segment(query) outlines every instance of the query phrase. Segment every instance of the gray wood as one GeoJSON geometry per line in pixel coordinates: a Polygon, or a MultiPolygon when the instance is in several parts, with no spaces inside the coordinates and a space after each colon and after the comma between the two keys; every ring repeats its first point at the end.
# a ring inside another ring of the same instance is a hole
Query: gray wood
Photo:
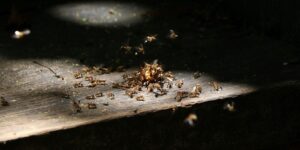
{"type": "Polygon", "coordinates": [[[137,95],[144,95],[146,101],[136,101],[135,98],[129,98],[123,90],[111,88],[111,83],[122,81],[121,75],[124,73],[116,72],[95,76],[99,79],[103,79],[107,80],[108,85],[91,88],[73,88],[73,84],[82,80],[73,78],[73,73],[83,67],[78,65],[76,61],[64,59],[62,60],[36,60],[45,65],[49,66],[59,74],[63,76],[64,80],[55,77],[47,68],[37,65],[31,60],[9,60],[1,59],[0,65],[1,69],[0,85],[0,95],[4,97],[9,102],[10,106],[0,106],[0,141],[6,141],[45,133],[53,131],[71,128],[87,124],[145,113],[152,112],[179,107],[188,107],[195,104],[200,103],[237,96],[250,93],[258,89],[250,85],[245,85],[234,83],[220,83],[222,87],[222,91],[214,91],[209,82],[214,81],[214,79],[208,75],[204,75],[198,79],[194,79],[191,72],[174,71],[177,79],[184,79],[184,85],[181,90],[176,87],[171,88],[167,95],[156,98],[153,93],[147,93],[145,89],[137,95]],[[184,90],[190,91],[196,83],[200,83],[204,89],[199,98],[186,98],[179,102],[174,99],[177,91],[184,90]],[[82,107],[82,113],[76,113],[71,100],[81,101],[81,105],[88,103],[95,103],[98,109],[89,109],[82,107]],[[115,99],[111,100],[105,96],[92,100],[86,100],[85,96],[97,93],[95,92],[103,92],[104,94],[111,92],[115,94],[115,99]],[[70,94],[72,99],[66,99],[61,96],[66,94],[70,94]],[[106,106],[107,102],[110,105],[106,106]]]}
{"type": "Polygon", "coordinates": [[[115,89],[111,89],[111,83],[115,82],[122,81],[121,75],[124,73],[117,72],[101,75],[97,75],[97,78],[107,80],[108,85],[91,88],[73,88],[73,84],[81,80],[73,78],[73,73],[83,67],[78,65],[75,61],[69,60],[57,60],[53,61],[47,60],[36,60],[41,63],[52,67],[58,74],[63,76],[64,80],[58,79],[47,69],[32,62],[32,60],[9,60],[1,59],[1,82],[0,93],[10,104],[10,106],[0,106],[0,142],[46,133],[52,131],[66,129],[97,122],[140,114],[149,112],[153,112],[178,107],[187,107],[194,104],[199,103],[236,96],[252,92],[256,89],[250,86],[231,83],[221,83],[222,91],[214,91],[209,82],[215,80],[206,75],[194,80],[191,72],[175,72],[176,78],[184,80],[184,85],[182,89],[175,87],[172,88],[167,95],[156,98],[153,93],[149,93],[145,90],[137,95],[144,95],[146,101],[136,101],[135,98],[129,98],[123,90],[115,89]],[[176,102],[174,98],[178,90],[186,90],[190,91],[196,83],[200,83],[203,87],[203,91],[199,98],[188,98],[184,99],[180,102],[176,102]],[[97,104],[97,109],[89,109],[82,107],[82,113],[76,113],[71,100],[81,101],[81,106],[88,102],[97,104]],[[111,100],[105,96],[92,100],[86,100],[85,96],[95,93],[99,91],[104,93],[111,92],[115,94],[115,99],[111,100]],[[63,94],[71,94],[71,99],[62,98],[63,94]],[[106,102],[110,105],[105,106],[106,102]]]}

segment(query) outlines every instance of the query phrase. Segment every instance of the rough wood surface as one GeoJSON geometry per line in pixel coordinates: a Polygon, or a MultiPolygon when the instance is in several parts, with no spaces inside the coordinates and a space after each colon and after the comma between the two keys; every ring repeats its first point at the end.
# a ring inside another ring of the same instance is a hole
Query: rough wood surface
{"type": "Polygon", "coordinates": [[[252,92],[256,89],[250,86],[232,83],[220,83],[222,87],[222,91],[215,91],[208,83],[215,80],[207,75],[194,80],[192,72],[178,72],[174,71],[177,79],[184,79],[184,86],[180,89],[174,87],[170,89],[167,95],[156,98],[153,93],[147,93],[145,90],[137,95],[144,95],[146,101],[136,101],[135,98],[130,98],[125,94],[124,90],[112,89],[111,83],[122,81],[121,75],[124,73],[116,72],[97,76],[97,78],[107,80],[108,85],[91,88],[86,87],[82,88],[73,88],[73,84],[81,80],[73,78],[73,73],[83,67],[72,60],[36,60],[39,62],[50,67],[57,72],[57,74],[63,76],[64,80],[55,77],[53,73],[46,68],[36,64],[31,60],[8,60],[2,59],[0,65],[1,69],[0,74],[0,94],[9,102],[10,106],[0,106],[0,141],[6,141],[34,135],[46,133],[52,131],[71,128],[78,126],[107,120],[136,115],[143,113],[152,112],[179,107],[187,107],[194,104],[199,103],[237,96],[252,92]],[[179,102],[174,99],[177,91],[184,90],[190,91],[196,83],[200,83],[203,87],[203,91],[199,98],[186,98],[179,102]],[[81,104],[90,103],[95,103],[98,109],[89,109],[82,107],[82,113],[76,113],[71,100],[81,101],[81,104]],[[92,100],[86,100],[85,96],[101,91],[105,94],[111,92],[115,94],[115,99],[111,100],[105,96],[92,100]],[[66,94],[70,94],[72,99],[66,99],[62,97],[66,94]]]}

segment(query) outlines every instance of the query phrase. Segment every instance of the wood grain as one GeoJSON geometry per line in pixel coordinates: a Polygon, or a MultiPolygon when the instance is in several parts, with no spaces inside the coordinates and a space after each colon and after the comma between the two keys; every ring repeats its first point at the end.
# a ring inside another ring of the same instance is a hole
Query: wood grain
{"type": "Polygon", "coordinates": [[[86,87],[82,88],[73,88],[73,84],[82,80],[73,78],[73,73],[83,66],[76,64],[76,61],[67,59],[59,60],[35,60],[52,68],[59,75],[63,76],[64,80],[55,77],[53,73],[48,69],[33,62],[33,60],[8,60],[2,59],[0,63],[1,70],[0,73],[0,95],[4,97],[10,104],[10,106],[0,106],[0,141],[3,142],[24,137],[46,133],[53,131],[72,128],[82,125],[108,120],[164,110],[179,107],[188,107],[195,104],[247,94],[256,90],[249,85],[245,85],[233,83],[220,83],[222,87],[222,91],[215,91],[208,83],[215,80],[207,75],[205,75],[195,80],[191,72],[174,71],[177,79],[184,79],[184,86],[180,89],[174,87],[170,89],[167,95],[156,98],[153,93],[147,93],[145,89],[139,95],[145,96],[145,101],[138,101],[134,98],[129,98],[122,89],[113,89],[110,85],[114,82],[118,82],[122,81],[121,75],[124,73],[116,72],[95,76],[99,79],[103,79],[107,80],[108,85],[91,88],[86,87]],[[202,84],[203,90],[199,98],[187,98],[179,102],[174,99],[177,91],[184,90],[190,91],[195,84],[202,84]],[[82,113],[76,113],[72,103],[73,100],[80,101],[83,106],[87,103],[95,103],[98,109],[89,109],[82,107],[82,113]],[[85,100],[86,95],[94,94],[101,91],[105,94],[111,92],[115,94],[115,99],[111,100],[105,96],[92,100],[85,100]],[[66,99],[62,97],[66,94],[70,94],[72,99],[66,99]]]}

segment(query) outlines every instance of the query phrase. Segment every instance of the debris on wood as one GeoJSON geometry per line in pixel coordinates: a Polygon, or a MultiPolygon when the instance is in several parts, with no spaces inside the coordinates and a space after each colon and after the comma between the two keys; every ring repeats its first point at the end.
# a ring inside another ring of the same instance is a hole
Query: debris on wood
{"type": "Polygon", "coordinates": [[[220,84],[218,82],[214,81],[209,83],[213,88],[214,91],[218,91],[222,90],[222,88],[220,84]]]}
{"type": "Polygon", "coordinates": [[[189,96],[189,92],[185,91],[178,91],[175,98],[176,101],[179,102],[184,98],[185,98],[189,96]]]}
{"type": "Polygon", "coordinates": [[[107,102],[102,104],[105,106],[109,106],[109,103],[107,102]]]}
{"type": "Polygon", "coordinates": [[[56,73],[54,70],[47,66],[40,63],[36,61],[33,61],[33,63],[34,63],[48,69],[49,71],[53,73],[56,78],[62,78],[60,79],[64,80],[64,78],[56,73]]]}
{"type": "Polygon", "coordinates": [[[142,96],[137,96],[136,99],[138,101],[144,101],[144,96],[140,95],[142,96]]]}
{"type": "Polygon", "coordinates": [[[168,38],[171,39],[177,39],[178,37],[178,36],[175,32],[175,31],[171,29],[170,31],[169,29],[169,33],[168,38]]]}
{"type": "Polygon", "coordinates": [[[198,120],[198,118],[196,114],[194,113],[192,113],[188,115],[184,120],[184,122],[190,126],[194,126],[196,121],[198,120]]]}
{"type": "Polygon", "coordinates": [[[1,106],[9,106],[10,105],[8,101],[3,97],[0,97],[1,101],[1,106]]]}
{"type": "Polygon", "coordinates": [[[182,88],[183,84],[184,84],[183,80],[177,80],[176,85],[178,88],[182,88]]]}

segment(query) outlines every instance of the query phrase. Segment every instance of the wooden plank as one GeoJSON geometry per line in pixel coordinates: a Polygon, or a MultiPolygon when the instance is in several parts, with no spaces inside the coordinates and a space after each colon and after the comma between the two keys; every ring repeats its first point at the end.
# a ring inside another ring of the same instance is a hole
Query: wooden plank
{"type": "Polygon", "coordinates": [[[146,101],[137,101],[133,98],[128,97],[123,90],[113,89],[111,85],[114,82],[122,81],[121,75],[124,73],[115,72],[108,74],[98,75],[97,78],[105,79],[109,84],[104,86],[100,86],[95,88],[73,88],[73,84],[80,80],[73,78],[73,73],[83,66],[77,66],[75,61],[71,60],[37,60],[41,63],[52,67],[58,74],[63,76],[64,80],[58,79],[46,68],[36,64],[31,60],[9,60],[1,59],[0,94],[9,102],[10,106],[0,106],[0,141],[6,141],[34,135],[36,135],[58,130],[66,129],[102,121],[107,120],[136,115],[143,113],[152,112],[179,107],[187,107],[194,104],[246,94],[254,91],[256,89],[250,86],[231,83],[221,83],[223,89],[215,92],[208,82],[215,80],[207,75],[194,80],[192,72],[175,72],[176,78],[184,80],[184,86],[180,90],[176,87],[170,89],[167,95],[156,98],[153,93],[147,93],[145,89],[138,95],[144,95],[146,101]],[[203,92],[199,98],[189,98],[183,99],[180,103],[174,100],[177,91],[182,90],[190,90],[196,83],[200,83],[203,87],[203,92]],[[73,106],[71,99],[66,99],[61,96],[67,94],[71,94],[72,99],[77,101],[80,100],[82,104],[87,103],[95,103],[98,109],[92,109],[82,108],[82,113],[76,113],[73,106]],[[92,100],[86,100],[85,97],[86,96],[100,91],[104,93],[111,92],[115,94],[115,99],[111,100],[105,96],[92,100]]]}

